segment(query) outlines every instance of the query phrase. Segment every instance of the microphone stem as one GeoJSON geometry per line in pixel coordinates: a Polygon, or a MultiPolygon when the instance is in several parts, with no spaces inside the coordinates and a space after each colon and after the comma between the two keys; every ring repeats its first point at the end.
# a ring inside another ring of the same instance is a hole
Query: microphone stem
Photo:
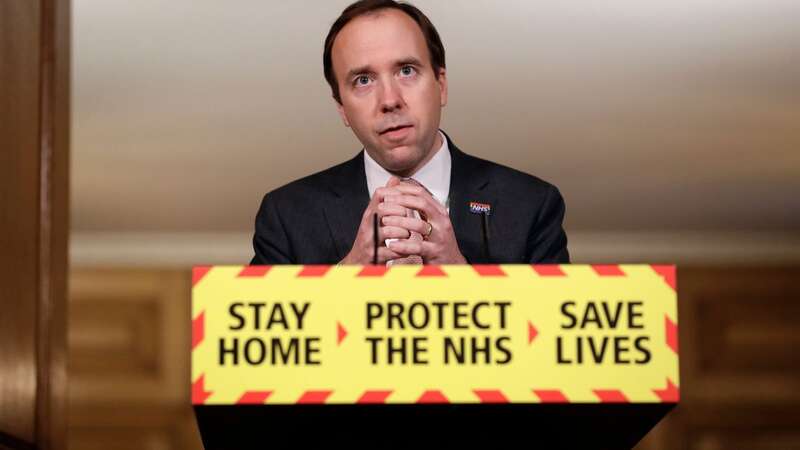
{"type": "Polygon", "coordinates": [[[483,212],[481,221],[482,225],[482,239],[483,255],[486,263],[490,262],[489,240],[488,219],[488,214],[484,213],[483,212]]]}

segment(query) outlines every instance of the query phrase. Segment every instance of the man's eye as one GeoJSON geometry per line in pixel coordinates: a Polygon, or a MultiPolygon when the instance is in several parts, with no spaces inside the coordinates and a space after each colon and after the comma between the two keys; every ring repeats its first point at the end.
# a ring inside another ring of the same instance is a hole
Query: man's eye
{"type": "Polygon", "coordinates": [[[415,73],[415,69],[411,66],[403,66],[400,71],[401,75],[404,76],[410,76],[414,74],[415,73]]]}
{"type": "Polygon", "coordinates": [[[365,75],[357,76],[354,82],[356,86],[363,86],[368,85],[370,81],[369,77],[365,75]]]}

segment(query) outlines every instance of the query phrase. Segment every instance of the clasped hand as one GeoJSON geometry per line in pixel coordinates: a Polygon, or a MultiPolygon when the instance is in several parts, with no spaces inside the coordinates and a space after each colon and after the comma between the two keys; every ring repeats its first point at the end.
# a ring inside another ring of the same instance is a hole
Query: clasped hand
{"type": "Polygon", "coordinates": [[[384,264],[388,261],[414,255],[420,256],[425,264],[462,264],[467,262],[459,249],[447,210],[422,186],[401,182],[399,178],[392,176],[386,185],[376,190],[364,213],[352,249],[340,264],[370,264],[373,259],[373,214],[378,213],[379,233],[378,264],[384,264]],[[417,232],[425,238],[421,241],[406,239],[411,236],[411,232],[417,232]],[[408,214],[409,209],[419,212],[419,218],[408,214]],[[399,239],[390,242],[386,244],[386,239],[399,239]]]}

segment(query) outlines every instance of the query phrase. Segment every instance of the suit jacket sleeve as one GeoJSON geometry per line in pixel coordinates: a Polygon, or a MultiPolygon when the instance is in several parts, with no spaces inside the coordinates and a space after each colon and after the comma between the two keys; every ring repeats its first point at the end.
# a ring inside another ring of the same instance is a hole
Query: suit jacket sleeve
{"type": "Polygon", "coordinates": [[[255,233],[253,239],[253,245],[255,253],[250,264],[253,265],[294,264],[292,254],[290,241],[279,215],[273,198],[268,193],[263,199],[255,221],[255,233]]]}
{"type": "Polygon", "coordinates": [[[550,185],[541,207],[539,215],[528,237],[528,246],[530,250],[530,263],[548,263],[557,264],[570,262],[567,247],[567,237],[562,225],[565,213],[565,203],[558,189],[554,186],[550,185]]]}

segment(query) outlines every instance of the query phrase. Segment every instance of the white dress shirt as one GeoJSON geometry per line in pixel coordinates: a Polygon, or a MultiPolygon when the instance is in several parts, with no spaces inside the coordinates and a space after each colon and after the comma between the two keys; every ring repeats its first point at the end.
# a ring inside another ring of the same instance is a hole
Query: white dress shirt
{"type": "MultiPolygon", "coordinates": [[[[415,173],[410,176],[427,188],[432,193],[434,198],[445,207],[449,207],[449,193],[452,162],[447,140],[441,131],[438,132],[443,142],[441,146],[427,163],[415,173]]],[[[371,198],[379,187],[385,186],[392,174],[377,163],[368,153],[364,150],[364,162],[368,189],[371,198]]]]}

